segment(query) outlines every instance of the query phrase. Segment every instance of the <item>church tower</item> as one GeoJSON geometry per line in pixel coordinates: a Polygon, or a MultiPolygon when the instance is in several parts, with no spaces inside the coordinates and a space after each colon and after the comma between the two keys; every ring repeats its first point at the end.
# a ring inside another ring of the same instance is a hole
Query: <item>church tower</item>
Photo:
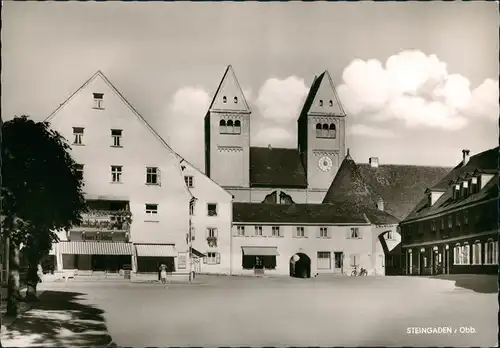
{"type": "Polygon", "coordinates": [[[250,119],[251,111],[231,65],[229,65],[224,74],[205,117],[205,174],[224,188],[249,188],[250,154],[250,119]]]}
{"type": "Polygon", "coordinates": [[[329,72],[325,71],[314,80],[298,121],[298,148],[307,171],[308,191],[326,192],[331,184],[345,156],[345,128],[346,116],[329,72]]]}

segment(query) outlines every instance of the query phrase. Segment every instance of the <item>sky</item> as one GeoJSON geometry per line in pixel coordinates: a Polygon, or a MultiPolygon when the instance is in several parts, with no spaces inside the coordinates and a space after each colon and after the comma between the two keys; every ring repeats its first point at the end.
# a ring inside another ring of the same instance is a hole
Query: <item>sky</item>
{"type": "Polygon", "coordinates": [[[168,3],[164,2],[132,3],[118,2],[4,2],[2,9],[2,117],[4,121],[23,114],[41,121],[98,70],[102,71],[121,93],[175,150],[199,168],[204,168],[203,119],[227,65],[232,65],[252,111],[251,130],[251,146],[296,147],[296,122],[305,97],[314,77],[326,70],[330,72],[347,115],[347,146],[355,162],[366,163],[369,157],[379,157],[380,164],[401,164],[453,166],[461,160],[461,149],[470,149],[472,154],[498,146],[498,5],[494,2],[462,2],[256,3],[168,3]]]}

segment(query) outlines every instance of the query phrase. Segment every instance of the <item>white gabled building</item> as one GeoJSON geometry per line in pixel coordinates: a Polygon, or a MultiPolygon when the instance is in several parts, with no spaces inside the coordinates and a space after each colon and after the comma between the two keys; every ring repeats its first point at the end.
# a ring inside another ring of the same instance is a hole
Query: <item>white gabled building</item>
{"type": "Polygon", "coordinates": [[[160,262],[165,264],[173,274],[189,273],[189,230],[192,225],[194,254],[206,257],[204,262],[194,262],[198,272],[220,272],[228,267],[230,261],[221,256],[220,245],[229,244],[231,225],[232,196],[175,152],[128,102],[99,70],[62,104],[46,119],[52,128],[61,133],[71,145],[71,154],[78,164],[85,183],[84,191],[90,210],[84,217],[84,224],[59,234],[61,240],[53,247],[56,271],[83,274],[100,272],[120,274],[122,270],[130,268],[133,275],[145,274],[155,278],[160,262]],[[215,245],[209,247],[206,241],[208,233],[215,238],[215,245]],[[127,224],[127,215],[131,212],[131,223],[127,224]],[[195,206],[189,208],[194,196],[195,206]]]}

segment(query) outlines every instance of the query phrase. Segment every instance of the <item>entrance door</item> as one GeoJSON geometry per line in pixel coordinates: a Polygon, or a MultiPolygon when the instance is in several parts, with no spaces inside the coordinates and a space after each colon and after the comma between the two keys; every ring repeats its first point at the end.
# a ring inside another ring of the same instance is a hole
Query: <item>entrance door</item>
{"type": "Polygon", "coordinates": [[[337,273],[342,274],[343,272],[343,252],[334,252],[334,273],[337,273]]]}
{"type": "Polygon", "coordinates": [[[445,274],[449,274],[449,250],[447,249],[445,249],[444,256],[444,269],[443,273],[445,274]]]}
{"type": "Polygon", "coordinates": [[[264,274],[263,259],[263,257],[261,256],[255,256],[255,260],[254,271],[255,274],[264,274]]]}

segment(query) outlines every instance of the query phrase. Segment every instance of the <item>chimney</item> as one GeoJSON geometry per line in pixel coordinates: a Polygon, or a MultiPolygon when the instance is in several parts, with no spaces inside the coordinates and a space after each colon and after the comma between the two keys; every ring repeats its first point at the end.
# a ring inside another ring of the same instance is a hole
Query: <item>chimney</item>
{"type": "Polygon", "coordinates": [[[378,198],[380,199],[377,202],[377,209],[381,211],[384,211],[384,202],[382,198],[378,198]]]}
{"type": "Polygon", "coordinates": [[[370,157],[369,160],[370,167],[374,168],[378,168],[379,164],[379,158],[377,157],[370,157]]]}
{"type": "Polygon", "coordinates": [[[268,144],[268,149],[271,150],[272,150],[272,148],[271,144],[268,144]]]}
{"type": "Polygon", "coordinates": [[[462,150],[463,158],[463,162],[462,166],[464,166],[468,163],[469,159],[470,150],[466,149],[464,149],[462,150]]]}

